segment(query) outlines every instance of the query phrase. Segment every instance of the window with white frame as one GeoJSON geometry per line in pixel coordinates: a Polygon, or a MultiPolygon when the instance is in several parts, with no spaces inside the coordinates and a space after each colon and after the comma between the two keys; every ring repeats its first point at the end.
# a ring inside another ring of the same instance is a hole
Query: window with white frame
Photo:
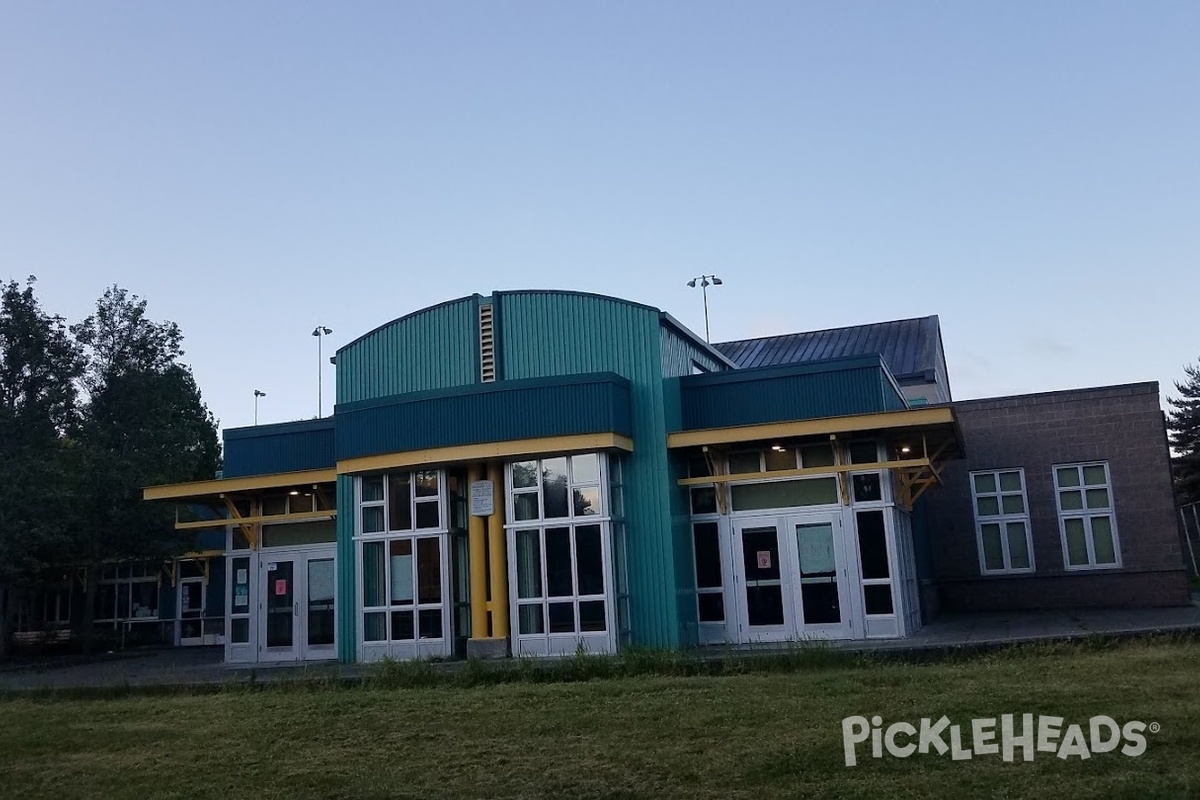
{"type": "Polygon", "coordinates": [[[149,621],[158,619],[159,579],[161,568],[154,564],[122,564],[103,567],[96,595],[95,621],[115,623],[126,621],[149,621]]]}
{"type": "Polygon", "coordinates": [[[1054,470],[1056,495],[1065,567],[1069,570],[1120,566],[1120,551],[1111,488],[1111,478],[1107,461],[1077,464],[1055,465],[1054,470]]]}
{"type": "Polygon", "coordinates": [[[444,475],[438,469],[365,476],[358,479],[357,535],[361,568],[361,608],[364,643],[445,639],[447,621],[444,593],[445,520],[444,475]]]}
{"type": "Polygon", "coordinates": [[[607,587],[609,542],[604,487],[604,459],[598,452],[511,463],[507,471],[510,515],[514,535],[517,608],[516,632],[518,636],[604,632],[611,629],[607,587]]]}
{"type": "Polygon", "coordinates": [[[1023,469],[971,472],[972,493],[981,570],[984,574],[1034,572],[1034,566],[1030,525],[1023,469]]]}

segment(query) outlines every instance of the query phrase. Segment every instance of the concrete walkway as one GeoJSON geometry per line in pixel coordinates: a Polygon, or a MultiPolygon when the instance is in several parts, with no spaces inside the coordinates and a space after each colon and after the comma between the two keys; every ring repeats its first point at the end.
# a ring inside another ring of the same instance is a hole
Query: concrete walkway
{"type": "Polygon", "coordinates": [[[1192,605],[1182,607],[1127,609],[1080,609],[962,614],[946,614],[933,621],[916,634],[901,640],[880,640],[872,642],[846,642],[851,646],[888,650],[912,650],[936,648],[987,646],[1052,639],[1070,639],[1098,635],[1124,635],[1187,630],[1200,630],[1200,596],[1194,596],[1192,605]]]}
{"type": "MultiPolygon", "coordinates": [[[[353,681],[365,674],[365,666],[328,663],[269,665],[223,665],[223,647],[196,647],[115,653],[89,660],[76,657],[6,665],[0,669],[0,691],[59,690],[135,686],[167,686],[330,679],[353,681]]],[[[1200,631],[1200,597],[1195,597],[1192,606],[1151,609],[1089,609],[944,615],[907,639],[839,642],[835,646],[851,650],[903,653],[993,646],[1043,640],[1066,640],[1096,635],[1124,636],[1173,631],[1200,631]]]]}

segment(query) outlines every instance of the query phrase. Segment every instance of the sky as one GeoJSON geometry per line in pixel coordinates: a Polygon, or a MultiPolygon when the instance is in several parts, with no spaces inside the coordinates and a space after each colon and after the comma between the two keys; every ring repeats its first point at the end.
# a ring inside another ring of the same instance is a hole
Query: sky
{"type": "Polygon", "coordinates": [[[685,282],[704,273],[723,278],[708,295],[713,342],[938,313],[956,399],[1155,380],[1166,396],[1200,354],[1197,288],[1200,265],[1200,2],[625,2],[69,3],[8,0],[0,16],[0,281],[35,276],[45,309],[78,321],[113,283],[148,300],[150,317],[177,321],[205,401],[224,428],[252,424],[258,388],[260,423],[314,417],[320,366],[326,415],[333,409],[333,350],[391,319],[447,299],[499,289],[565,288],[615,295],[659,307],[703,335],[702,293],[685,282]],[[318,360],[316,325],[332,328],[318,360]]]}

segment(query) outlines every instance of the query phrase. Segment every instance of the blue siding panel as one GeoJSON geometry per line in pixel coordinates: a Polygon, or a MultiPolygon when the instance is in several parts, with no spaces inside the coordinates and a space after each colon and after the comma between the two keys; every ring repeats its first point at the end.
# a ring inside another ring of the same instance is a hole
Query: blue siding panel
{"type": "Polygon", "coordinates": [[[544,379],[498,381],[455,390],[422,392],[337,407],[336,452],[338,460],[378,454],[521,439],[607,432],[632,435],[629,381],[611,372],[544,379]]]}
{"type": "Polygon", "coordinates": [[[681,411],[680,430],[726,427],[880,412],[905,408],[907,403],[879,356],[776,367],[680,377],[681,411]]]}
{"type": "Polygon", "coordinates": [[[334,418],[321,419],[224,430],[224,459],[223,478],[231,478],[334,467],[334,418]]]}

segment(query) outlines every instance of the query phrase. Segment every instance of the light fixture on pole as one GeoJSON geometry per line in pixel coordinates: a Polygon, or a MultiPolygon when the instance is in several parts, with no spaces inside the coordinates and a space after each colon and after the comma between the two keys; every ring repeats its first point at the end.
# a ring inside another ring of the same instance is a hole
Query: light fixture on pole
{"type": "Polygon", "coordinates": [[[258,398],[266,396],[266,393],[254,388],[254,425],[258,425],[258,398]]]}
{"type": "Polygon", "coordinates": [[[709,318],[707,300],[707,287],[710,285],[718,286],[723,284],[722,279],[714,275],[701,275],[692,279],[687,282],[687,286],[691,288],[695,288],[698,281],[702,291],[704,300],[705,322],[705,335],[706,341],[711,341],[709,329],[709,318]]]}
{"type": "Polygon", "coordinates": [[[312,332],[312,336],[318,337],[318,417],[323,416],[322,364],[322,343],[323,337],[332,333],[332,329],[325,326],[318,325],[312,332]]]}

